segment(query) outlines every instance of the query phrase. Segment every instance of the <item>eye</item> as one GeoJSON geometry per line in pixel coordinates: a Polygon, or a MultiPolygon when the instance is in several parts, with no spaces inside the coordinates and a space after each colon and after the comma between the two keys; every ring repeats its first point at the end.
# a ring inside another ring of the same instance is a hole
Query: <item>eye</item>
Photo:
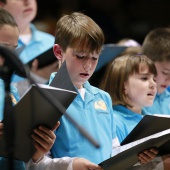
{"type": "Polygon", "coordinates": [[[170,75],[170,73],[168,72],[161,71],[163,72],[161,73],[164,75],[170,75]]]}
{"type": "Polygon", "coordinates": [[[93,60],[95,61],[99,59],[96,57],[92,57],[92,61],[93,60]]]}
{"type": "Polygon", "coordinates": [[[153,81],[156,82],[156,78],[153,78],[153,81]]]}
{"type": "Polygon", "coordinates": [[[141,77],[141,80],[145,81],[148,80],[148,77],[144,76],[146,77],[141,77]]]}
{"type": "Polygon", "coordinates": [[[79,59],[81,59],[85,58],[85,56],[77,55],[75,56],[79,59]]]}

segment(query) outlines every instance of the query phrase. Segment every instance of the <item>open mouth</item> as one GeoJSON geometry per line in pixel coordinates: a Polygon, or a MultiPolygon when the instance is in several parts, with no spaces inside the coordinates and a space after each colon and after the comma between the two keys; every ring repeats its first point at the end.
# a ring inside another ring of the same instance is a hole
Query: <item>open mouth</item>
{"type": "Polygon", "coordinates": [[[81,73],[79,74],[86,77],[90,75],[87,73],[81,73]]]}
{"type": "Polygon", "coordinates": [[[149,96],[154,96],[154,93],[152,92],[147,94],[149,96]]]}
{"type": "Polygon", "coordinates": [[[162,88],[167,88],[167,86],[165,85],[161,85],[162,88]]]}

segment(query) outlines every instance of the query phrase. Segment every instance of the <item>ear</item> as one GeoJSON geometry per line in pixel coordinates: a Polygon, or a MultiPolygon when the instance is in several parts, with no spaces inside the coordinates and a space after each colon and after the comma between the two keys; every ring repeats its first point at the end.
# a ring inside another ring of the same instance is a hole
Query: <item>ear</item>
{"type": "Polygon", "coordinates": [[[126,87],[127,83],[125,81],[124,86],[124,94],[127,95],[127,88],[126,87]]]}
{"type": "Polygon", "coordinates": [[[53,50],[54,54],[59,61],[62,61],[63,57],[62,54],[62,50],[60,46],[61,45],[55,44],[54,43],[53,50]]]}
{"type": "Polygon", "coordinates": [[[3,66],[4,62],[4,58],[0,56],[0,66],[3,66]]]}

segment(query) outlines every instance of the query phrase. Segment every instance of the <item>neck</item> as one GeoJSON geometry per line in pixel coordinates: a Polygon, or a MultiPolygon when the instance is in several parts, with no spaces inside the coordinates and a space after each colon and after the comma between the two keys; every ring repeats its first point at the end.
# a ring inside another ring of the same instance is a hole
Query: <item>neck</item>
{"type": "Polygon", "coordinates": [[[29,25],[23,25],[21,26],[20,24],[19,28],[21,36],[22,35],[27,34],[31,34],[31,30],[29,25]]]}
{"type": "Polygon", "coordinates": [[[137,107],[135,106],[131,107],[127,106],[128,109],[138,114],[141,114],[142,110],[142,108],[141,107],[137,107]]]}

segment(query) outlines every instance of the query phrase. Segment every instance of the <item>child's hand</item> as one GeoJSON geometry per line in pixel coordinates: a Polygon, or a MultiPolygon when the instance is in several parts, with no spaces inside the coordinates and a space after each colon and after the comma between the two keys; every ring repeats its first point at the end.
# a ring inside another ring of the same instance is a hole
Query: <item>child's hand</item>
{"type": "Polygon", "coordinates": [[[3,129],[4,125],[1,121],[0,123],[0,140],[1,138],[3,133],[4,133],[3,129]]]}
{"type": "Polygon", "coordinates": [[[55,141],[56,137],[56,134],[55,136],[54,132],[58,127],[60,125],[60,121],[59,123],[58,121],[54,129],[52,130],[49,129],[43,126],[39,126],[39,128],[35,129],[33,135],[32,133],[32,137],[34,140],[34,145],[37,150],[33,156],[32,159],[35,163],[40,157],[41,157],[49,151],[53,145],[55,141]]]}
{"type": "Polygon", "coordinates": [[[83,158],[76,158],[73,162],[73,170],[87,170],[87,169],[91,170],[89,169],[94,170],[103,170],[100,166],[90,162],[90,161],[87,160],[83,158]]]}
{"type": "Polygon", "coordinates": [[[159,151],[157,149],[153,148],[151,148],[151,149],[143,151],[143,152],[138,155],[138,157],[140,161],[141,164],[145,164],[149,162],[156,157],[159,151]]]}
{"type": "Polygon", "coordinates": [[[49,65],[45,66],[42,68],[38,68],[38,64],[39,64],[37,59],[35,59],[32,64],[31,69],[32,72],[37,75],[44,78],[45,79],[49,79],[50,76],[52,72],[56,72],[58,69],[58,61],[56,58],[56,62],[53,63],[49,65]]]}

